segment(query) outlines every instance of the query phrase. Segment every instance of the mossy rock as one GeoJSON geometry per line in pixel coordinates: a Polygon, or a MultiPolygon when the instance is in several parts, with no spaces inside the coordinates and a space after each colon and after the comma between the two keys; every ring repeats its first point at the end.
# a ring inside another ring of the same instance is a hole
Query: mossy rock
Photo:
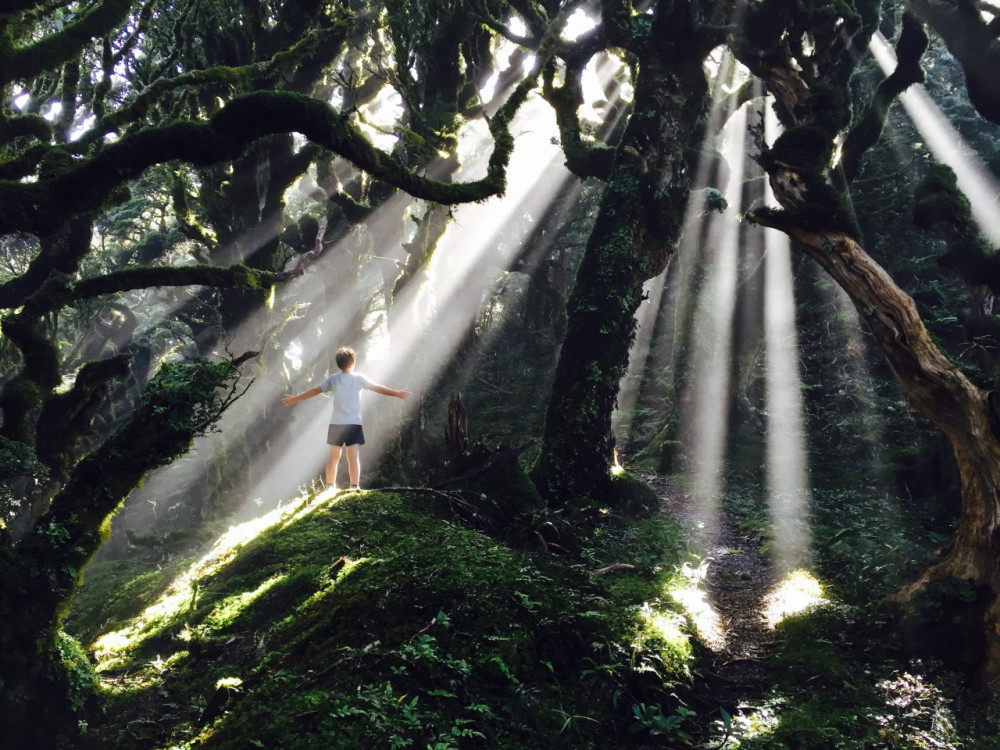
{"type": "Polygon", "coordinates": [[[632,516],[640,517],[649,515],[657,511],[660,506],[660,501],[654,490],[642,480],[626,471],[612,476],[610,484],[610,491],[608,499],[613,508],[622,513],[632,516]]]}

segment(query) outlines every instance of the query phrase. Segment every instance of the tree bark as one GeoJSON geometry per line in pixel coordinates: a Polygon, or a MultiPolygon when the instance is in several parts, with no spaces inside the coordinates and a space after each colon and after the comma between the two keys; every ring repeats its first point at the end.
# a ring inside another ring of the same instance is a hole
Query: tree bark
{"type": "MultiPolygon", "coordinates": [[[[690,185],[685,149],[694,142],[704,117],[708,89],[701,62],[707,50],[689,18],[666,18],[679,10],[658,16],[647,40],[649,48],[639,44],[634,108],[618,148],[598,214],[567,307],[567,327],[547,409],[541,454],[531,476],[549,504],[585,508],[597,499],[610,502],[612,449],[611,416],[636,329],[634,314],[643,298],[642,284],[665,269],[680,231],[690,185]],[[673,47],[667,40],[686,37],[684,46],[673,47]],[[669,34],[661,25],[671,23],[669,34]]],[[[613,16],[607,19],[614,40],[614,24],[626,22],[613,16]]]]}

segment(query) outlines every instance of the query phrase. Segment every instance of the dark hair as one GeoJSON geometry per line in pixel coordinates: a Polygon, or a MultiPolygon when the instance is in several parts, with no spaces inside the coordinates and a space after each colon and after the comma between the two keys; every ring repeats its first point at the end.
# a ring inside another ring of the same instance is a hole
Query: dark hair
{"type": "Polygon", "coordinates": [[[348,347],[343,347],[337,351],[335,358],[337,367],[342,370],[355,361],[356,356],[354,350],[348,347]]]}

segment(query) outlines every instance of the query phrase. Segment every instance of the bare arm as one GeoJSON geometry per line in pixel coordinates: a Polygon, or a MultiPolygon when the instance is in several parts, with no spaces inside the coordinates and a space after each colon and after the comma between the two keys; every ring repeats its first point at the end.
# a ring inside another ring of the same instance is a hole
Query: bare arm
{"type": "Polygon", "coordinates": [[[391,396],[403,399],[407,399],[412,394],[407,390],[394,390],[381,385],[373,384],[369,386],[369,390],[373,391],[382,395],[391,396]]]}
{"type": "Polygon", "coordinates": [[[286,406],[290,406],[298,402],[321,394],[322,390],[318,387],[314,387],[295,396],[287,396],[283,397],[282,401],[286,406]]]}

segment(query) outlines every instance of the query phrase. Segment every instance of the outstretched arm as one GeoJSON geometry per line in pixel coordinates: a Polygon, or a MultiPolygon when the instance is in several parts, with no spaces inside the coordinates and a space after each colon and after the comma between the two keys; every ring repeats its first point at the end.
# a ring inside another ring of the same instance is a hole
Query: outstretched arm
{"type": "Polygon", "coordinates": [[[394,390],[381,385],[373,384],[368,389],[383,395],[391,396],[403,399],[407,399],[412,394],[407,390],[394,390]]]}
{"type": "Polygon", "coordinates": [[[298,402],[318,395],[322,393],[322,390],[318,387],[314,387],[300,394],[293,396],[287,396],[283,397],[282,401],[286,406],[290,406],[298,402]]]}

